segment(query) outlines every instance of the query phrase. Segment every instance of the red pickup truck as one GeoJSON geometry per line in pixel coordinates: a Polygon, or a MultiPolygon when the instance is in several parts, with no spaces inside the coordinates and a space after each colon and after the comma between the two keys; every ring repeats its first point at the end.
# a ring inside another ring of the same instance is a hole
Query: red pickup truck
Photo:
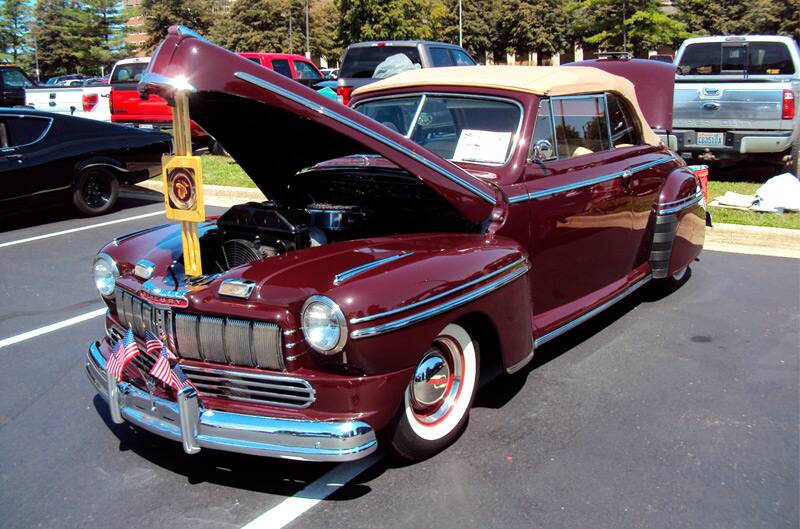
{"type": "MultiPolygon", "coordinates": [[[[111,118],[112,122],[142,129],[149,129],[170,132],[172,127],[172,109],[163,98],[151,94],[143,100],[138,91],[138,83],[141,77],[145,73],[150,61],[150,57],[124,59],[119,61],[114,66],[110,77],[111,91],[111,118]]],[[[195,147],[211,146],[212,140],[203,129],[192,122],[192,137],[195,147]]]]}

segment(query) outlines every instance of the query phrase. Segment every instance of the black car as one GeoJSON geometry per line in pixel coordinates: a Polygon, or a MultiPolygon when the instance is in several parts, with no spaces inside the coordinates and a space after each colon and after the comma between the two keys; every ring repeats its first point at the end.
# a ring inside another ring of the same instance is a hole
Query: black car
{"type": "Polygon", "coordinates": [[[8,107],[21,106],[25,104],[25,89],[37,86],[23,71],[22,69],[15,65],[0,64],[0,107],[8,107]]]}
{"type": "Polygon", "coordinates": [[[171,151],[171,137],[167,134],[130,128],[114,124],[69,116],[24,109],[0,108],[0,213],[39,205],[53,201],[68,201],[83,215],[99,215],[112,209],[118,197],[120,184],[135,184],[157,175],[161,172],[161,155],[171,151]]]}

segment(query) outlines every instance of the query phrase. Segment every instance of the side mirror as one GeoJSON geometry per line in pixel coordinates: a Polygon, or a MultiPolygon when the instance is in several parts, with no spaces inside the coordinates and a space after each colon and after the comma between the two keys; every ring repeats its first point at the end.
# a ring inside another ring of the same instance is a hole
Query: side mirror
{"type": "Polygon", "coordinates": [[[544,161],[553,158],[553,151],[552,144],[548,141],[543,139],[536,142],[533,147],[533,159],[536,161],[544,161]]]}

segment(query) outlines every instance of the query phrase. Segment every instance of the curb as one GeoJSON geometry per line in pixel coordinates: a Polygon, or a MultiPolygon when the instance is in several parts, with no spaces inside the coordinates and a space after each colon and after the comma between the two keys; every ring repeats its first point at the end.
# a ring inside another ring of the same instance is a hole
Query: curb
{"type": "MultiPolygon", "coordinates": [[[[706,228],[704,250],[782,257],[800,258],[800,230],[729,224],[717,224],[712,228],[706,228]]],[[[213,185],[204,185],[204,197],[208,205],[226,207],[249,201],[266,201],[265,195],[258,189],[213,185]]],[[[149,180],[136,185],[143,188],[160,193],[162,192],[162,181],[149,180]]]]}

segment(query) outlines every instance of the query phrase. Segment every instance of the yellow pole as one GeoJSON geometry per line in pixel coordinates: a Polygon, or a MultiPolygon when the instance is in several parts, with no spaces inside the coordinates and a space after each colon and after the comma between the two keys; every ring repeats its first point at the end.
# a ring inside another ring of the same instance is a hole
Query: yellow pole
{"type": "MultiPolygon", "coordinates": [[[[173,133],[176,156],[191,156],[191,136],[188,97],[184,91],[175,91],[175,106],[173,110],[173,133]]],[[[181,221],[181,230],[185,272],[189,276],[197,276],[202,275],[202,267],[197,222],[189,221],[181,221]]]]}

